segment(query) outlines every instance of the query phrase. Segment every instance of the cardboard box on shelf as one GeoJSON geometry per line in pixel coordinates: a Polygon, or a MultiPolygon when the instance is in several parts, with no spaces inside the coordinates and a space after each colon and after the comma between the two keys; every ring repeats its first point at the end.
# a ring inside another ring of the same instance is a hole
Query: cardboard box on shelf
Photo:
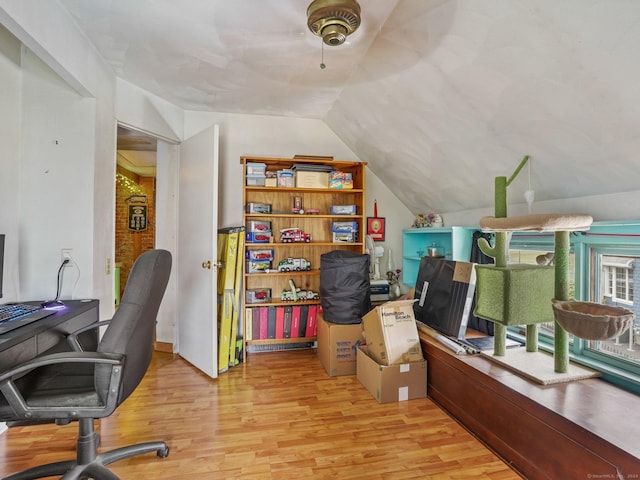
{"type": "Polygon", "coordinates": [[[398,300],[385,303],[376,307],[363,317],[363,325],[368,354],[382,365],[394,365],[408,363],[423,360],[423,355],[413,310],[414,300],[398,300]]]}
{"type": "Polygon", "coordinates": [[[329,182],[329,177],[327,172],[309,171],[296,171],[296,187],[299,188],[318,188],[316,189],[328,188],[329,182]]]}
{"type": "Polygon", "coordinates": [[[271,232],[271,221],[266,221],[248,220],[246,227],[246,231],[253,232],[271,232]]]}
{"type": "Polygon", "coordinates": [[[356,206],[352,204],[353,205],[331,205],[330,209],[330,213],[333,215],[355,215],[356,213],[356,206]]]}
{"type": "Polygon", "coordinates": [[[266,171],[265,174],[265,187],[277,187],[278,185],[277,172],[275,171],[266,171]]]}
{"type": "Polygon", "coordinates": [[[246,213],[263,214],[270,214],[272,209],[272,204],[257,203],[251,202],[246,205],[246,213]]]}
{"type": "Polygon", "coordinates": [[[385,403],[403,401],[420,398],[425,398],[427,394],[427,361],[423,359],[415,362],[388,366],[379,364],[367,354],[366,347],[360,346],[357,352],[357,378],[360,382],[374,397],[380,403],[385,403]]]}
{"type": "Polygon", "coordinates": [[[252,261],[246,262],[246,269],[247,273],[265,273],[271,269],[272,262],[268,260],[260,260],[258,261],[252,261]]]}
{"type": "Polygon", "coordinates": [[[354,222],[332,222],[332,232],[338,233],[342,232],[351,233],[358,231],[358,222],[352,221],[354,222]]]}
{"type": "Polygon", "coordinates": [[[357,348],[364,343],[361,324],[339,324],[328,322],[319,314],[317,320],[317,342],[318,346],[317,351],[320,362],[329,376],[356,375],[356,362],[357,348]]]}
{"type": "Polygon", "coordinates": [[[272,231],[261,232],[263,231],[257,232],[252,232],[249,231],[245,232],[246,236],[246,243],[270,243],[272,236],[272,231]]]}
{"type": "Polygon", "coordinates": [[[353,189],[353,181],[352,174],[344,172],[336,171],[331,171],[329,178],[329,188],[349,189],[353,189]]]}
{"type": "Polygon", "coordinates": [[[352,233],[340,233],[332,232],[332,243],[353,243],[357,242],[358,234],[354,232],[352,233]]]}
{"type": "Polygon", "coordinates": [[[274,250],[270,249],[262,249],[258,250],[247,250],[245,256],[248,261],[272,261],[274,258],[274,250]]]}
{"type": "Polygon", "coordinates": [[[271,301],[272,296],[270,288],[262,288],[260,289],[248,289],[246,292],[246,304],[266,303],[271,301]]]}

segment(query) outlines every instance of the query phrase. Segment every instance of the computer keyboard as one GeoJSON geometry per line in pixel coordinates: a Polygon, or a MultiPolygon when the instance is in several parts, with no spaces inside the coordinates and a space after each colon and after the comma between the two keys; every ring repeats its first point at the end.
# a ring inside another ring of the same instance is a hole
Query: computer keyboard
{"type": "Polygon", "coordinates": [[[39,304],[34,305],[32,304],[12,303],[14,304],[8,304],[0,305],[0,334],[3,334],[51,315],[56,312],[52,310],[43,309],[39,304]]]}
{"type": "Polygon", "coordinates": [[[10,304],[0,305],[0,324],[6,322],[20,318],[33,312],[37,312],[43,308],[39,305],[25,304],[15,303],[17,304],[10,304]]]}

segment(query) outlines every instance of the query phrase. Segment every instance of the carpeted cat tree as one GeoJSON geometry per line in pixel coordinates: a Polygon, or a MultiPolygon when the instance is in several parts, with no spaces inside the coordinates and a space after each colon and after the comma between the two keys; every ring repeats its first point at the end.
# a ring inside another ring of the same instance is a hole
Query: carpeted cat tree
{"type": "Polygon", "coordinates": [[[526,352],[538,351],[538,327],[540,323],[555,321],[555,342],[554,364],[556,372],[566,372],[568,367],[568,332],[557,322],[553,302],[560,306],[569,301],[569,267],[570,232],[589,230],[593,217],[583,214],[540,214],[512,217],[507,217],[507,188],[527,162],[530,156],[525,156],[510,178],[500,176],[495,178],[495,217],[482,217],[479,224],[483,231],[496,233],[493,247],[482,237],[478,244],[483,253],[495,259],[495,265],[476,265],[477,278],[475,315],[494,322],[495,326],[494,356],[504,356],[506,344],[506,327],[512,325],[526,325],[526,352]],[[533,265],[507,265],[510,233],[516,231],[554,232],[555,266],[533,265]]]}

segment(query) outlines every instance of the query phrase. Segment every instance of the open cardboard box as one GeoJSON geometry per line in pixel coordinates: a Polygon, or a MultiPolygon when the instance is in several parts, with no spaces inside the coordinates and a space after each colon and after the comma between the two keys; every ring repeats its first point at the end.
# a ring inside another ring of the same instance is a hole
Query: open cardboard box
{"type": "Polygon", "coordinates": [[[423,360],[423,355],[413,310],[414,300],[398,300],[385,303],[376,307],[363,317],[363,325],[368,354],[377,362],[382,365],[390,365],[401,364],[423,360]]]}
{"type": "Polygon", "coordinates": [[[427,394],[427,361],[423,359],[415,362],[387,366],[379,364],[367,354],[366,347],[360,346],[357,352],[357,378],[360,382],[374,397],[380,403],[385,403],[403,401],[420,398],[425,398],[427,394]]]}

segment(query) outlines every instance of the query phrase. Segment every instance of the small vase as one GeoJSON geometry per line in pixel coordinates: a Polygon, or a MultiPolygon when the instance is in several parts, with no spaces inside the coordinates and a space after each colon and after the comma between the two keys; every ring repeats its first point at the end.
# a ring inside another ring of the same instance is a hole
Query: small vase
{"type": "Polygon", "coordinates": [[[394,284],[390,284],[389,291],[389,296],[390,300],[398,299],[401,295],[401,291],[399,283],[392,283],[394,284]]]}

